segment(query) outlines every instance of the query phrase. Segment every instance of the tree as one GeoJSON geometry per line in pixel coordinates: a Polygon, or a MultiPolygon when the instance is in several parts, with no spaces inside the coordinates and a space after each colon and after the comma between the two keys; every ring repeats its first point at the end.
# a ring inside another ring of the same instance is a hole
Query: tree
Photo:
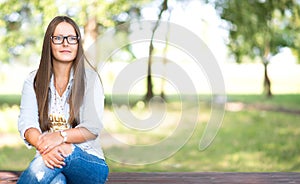
{"type": "Polygon", "coordinates": [[[88,45],[94,42],[101,33],[101,29],[109,28],[121,23],[117,17],[122,13],[127,13],[136,7],[138,8],[150,0],[131,0],[133,1],[119,0],[112,1],[98,0],[87,1],[81,0],[65,0],[62,4],[56,1],[46,0],[41,1],[37,0],[11,0],[0,4],[0,42],[1,46],[0,55],[0,62],[9,62],[21,56],[22,61],[28,61],[32,55],[39,55],[41,48],[44,31],[49,22],[54,16],[62,14],[67,15],[76,20],[80,26],[84,28],[85,38],[86,38],[85,43],[88,45]]]}
{"type": "MultiPolygon", "coordinates": [[[[152,36],[150,40],[149,49],[148,59],[147,72],[147,87],[146,85],[147,90],[146,92],[145,99],[144,99],[147,103],[154,95],[153,90],[152,77],[151,73],[152,67],[152,57],[154,48],[153,41],[154,36],[157,29],[160,24],[161,19],[164,12],[169,11],[169,19],[171,15],[171,8],[169,8],[168,4],[168,0],[162,0],[159,8],[158,15],[156,22],[152,30],[152,36]]],[[[164,55],[166,55],[168,46],[168,36],[170,35],[166,35],[166,43],[164,51],[164,55]]],[[[162,82],[162,86],[161,97],[163,99],[165,99],[165,97],[163,89],[163,84],[162,82]]],[[[184,4],[185,3],[189,3],[189,1],[187,0],[176,0],[179,2],[184,4]]],[[[164,65],[166,61],[166,58],[164,58],[164,65]]]]}
{"type": "Polygon", "coordinates": [[[6,1],[0,4],[0,42],[1,46],[0,55],[0,62],[12,62],[13,59],[20,57],[25,61],[28,61],[23,63],[30,63],[30,58],[33,54],[33,49],[36,53],[41,51],[42,36],[45,28],[45,22],[49,21],[49,18],[57,14],[57,8],[53,2],[49,0],[40,1],[36,0],[18,0],[20,1],[14,0],[10,1],[6,1]]]}
{"type": "Polygon", "coordinates": [[[152,31],[152,36],[150,41],[149,50],[148,60],[147,73],[147,90],[145,98],[145,101],[149,101],[154,95],[152,89],[153,87],[151,78],[152,54],[154,48],[153,43],[153,38],[156,30],[159,25],[163,12],[167,10],[168,8],[168,0],[163,0],[163,1],[160,7],[160,11],[158,15],[158,18],[154,27],[152,31]]]}
{"type": "Polygon", "coordinates": [[[299,16],[300,10],[299,3],[295,0],[283,0],[279,1],[273,0],[248,0],[244,1],[238,0],[232,0],[212,1],[208,1],[215,4],[216,9],[219,13],[221,18],[227,21],[229,32],[229,40],[228,47],[238,63],[244,62],[248,59],[257,59],[264,65],[264,91],[268,98],[272,96],[271,85],[271,81],[268,74],[268,65],[272,56],[276,55],[282,47],[289,47],[298,51],[300,47],[299,43],[296,43],[295,40],[300,40],[298,35],[300,22],[299,16]]]}
{"type": "MultiPolygon", "coordinates": [[[[42,0],[44,1],[34,0],[14,0],[10,1],[6,1],[0,5],[0,44],[4,46],[0,51],[0,63],[13,61],[19,58],[22,63],[29,64],[25,61],[30,61],[32,56],[37,56],[36,59],[38,59],[41,51],[44,32],[50,20],[57,15],[68,15],[74,19],[84,31],[84,45],[87,49],[91,44],[95,42],[99,35],[107,28],[113,27],[124,22],[129,22],[132,18],[141,17],[140,13],[142,6],[151,1],[149,0],[134,0],[130,1],[122,0],[109,1],[103,0],[93,0],[89,1],[79,0],[66,0],[62,2],[58,1],[42,0]],[[125,19],[119,18],[121,17],[126,17],[125,19]]],[[[149,56],[147,76],[147,92],[145,98],[148,102],[153,96],[151,74],[153,44],[151,40],[149,48],[149,56]]],[[[157,22],[153,30],[153,36],[165,10],[168,10],[168,0],[161,0],[161,4],[157,22]]],[[[96,45],[88,51],[96,58],[100,58],[99,53],[96,45]]],[[[124,49],[126,49],[134,58],[134,54],[131,52],[129,46],[124,49]]],[[[127,32],[128,35],[130,30],[121,30],[127,32]]],[[[188,2],[181,0],[176,0],[179,2],[188,2]]],[[[99,63],[95,63],[96,67],[99,63]]]]}

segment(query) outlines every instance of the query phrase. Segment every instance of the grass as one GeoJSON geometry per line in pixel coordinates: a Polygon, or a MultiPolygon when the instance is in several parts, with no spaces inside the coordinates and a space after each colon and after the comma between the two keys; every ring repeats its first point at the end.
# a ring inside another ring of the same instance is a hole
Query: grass
{"type": "Polygon", "coordinates": [[[199,151],[198,146],[202,133],[203,127],[199,126],[192,137],[187,144],[173,156],[159,163],[142,166],[128,166],[108,161],[112,171],[202,171],[245,172],[300,171],[300,161],[299,156],[300,152],[299,148],[300,144],[298,140],[300,136],[299,124],[300,120],[299,116],[270,112],[243,111],[241,112],[226,112],[222,127],[210,147],[203,151],[199,151]]]}
{"type": "MultiPolygon", "coordinates": [[[[300,137],[300,131],[299,126],[300,118],[299,114],[293,114],[256,109],[241,109],[238,111],[226,111],[222,125],[216,137],[210,146],[203,151],[199,151],[199,142],[204,130],[210,111],[209,106],[202,106],[200,113],[200,121],[188,142],[180,149],[171,156],[157,163],[142,165],[127,165],[123,163],[119,163],[109,158],[107,160],[111,172],[119,172],[124,171],[129,172],[134,171],[138,172],[143,171],[147,172],[156,171],[189,171],[187,172],[201,171],[264,172],[282,171],[285,172],[300,172],[300,142],[298,141],[300,137]]],[[[274,107],[283,107],[283,108],[300,110],[300,96],[296,95],[275,95],[272,99],[267,99],[260,95],[229,95],[227,99],[231,102],[242,102],[247,104],[266,105],[274,107]]],[[[34,150],[28,150],[24,145],[7,147],[9,146],[0,147],[0,170],[24,170],[34,155],[34,150]]],[[[5,107],[0,108],[2,112],[13,112],[17,113],[14,104],[18,102],[18,99],[10,100],[5,107]]],[[[146,136],[140,133],[135,139],[139,140],[143,143],[147,142],[146,136]]],[[[0,133],[12,133],[18,135],[13,129],[14,125],[10,130],[0,130],[0,133]]],[[[155,132],[153,139],[156,140],[161,138],[161,132],[155,132]]],[[[132,134],[133,132],[119,128],[120,133],[132,134]]],[[[150,154],[159,154],[159,151],[154,150],[150,154]]],[[[178,140],[173,140],[175,145],[178,140]]],[[[171,111],[177,114],[173,108],[171,111]]],[[[110,150],[104,149],[105,153],[110,150]]],[[[109,107],[106,111],[111,111],[109,107]]],[[[127,157],[132,157],[135,155],[130,155],[127,157]]],[[[123,148],[124,154],[126,150],[123,148]]]]}
{"type": "Polygon", "coordinates": [[[27,149],[24,145],[21,145],[17,146],[12,146],[14,147],[8,146],[0,147],[0,170],[15,170],[17,171],[24,170],[28,165],[33,158],[35,153],[35,150],[33,149],[27,149]]]}
{"type": "Polygon", "coordinates": [[[5,106],[19,105],[20,103],[20,95],[16,94],[0,94],[0,103],[2,107],[5,106]]]}

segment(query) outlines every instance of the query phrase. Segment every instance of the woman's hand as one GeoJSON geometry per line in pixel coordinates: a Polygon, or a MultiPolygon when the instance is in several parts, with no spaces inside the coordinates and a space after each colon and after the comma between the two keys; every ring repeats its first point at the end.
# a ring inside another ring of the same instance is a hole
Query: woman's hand
{"type": "Polygon", "coordinates": [[[72,144],[62,144],[58,146],[57,146],[52,149],[47,153],[41,155],[43,158],[44,162],[46,166],[52,169],[54,169],[54,167],[61,168],[65,165],[64,159],[70,154],[72,153],[72,144]]]}
{"type": "Polygon", "coordinates": [[[54,132],[52,133],[45,133],[40,135],[37,144],[37,149],[40,153],[41,154],[45,154],[52,150],[54,148],[62,143],[63,143],[63,138],[60,134],[60,132],[54,132]]]}

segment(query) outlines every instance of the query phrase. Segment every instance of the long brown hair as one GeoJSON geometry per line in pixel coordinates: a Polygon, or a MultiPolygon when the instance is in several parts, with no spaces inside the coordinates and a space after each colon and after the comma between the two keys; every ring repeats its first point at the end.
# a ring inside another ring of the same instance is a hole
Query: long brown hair
{"type": "Polygon", "coordinates": [[[79,38],[77,53],[75,60],[73,62],[74,79],[71,91],[69,98],[70,114],[68,123],[69,122],[73,128],[79,123],[80,119],[79,114],[79,110],[82,103],[85,87],[85,73],[84,62],[85,58],[83,49],[82,45],[81,36],[79,28],[75,22],[70,18],[66,16],[57,16],[50,22],[47,28],[44,38],[41,57],[39,67],[36,74],[34,81],[34,88],[36,95],[37,100],[39,117],[39,121],[40,127],[42,131],[46,131],[50,129],[50,125],[48,122],[48,103],[50,99],[49,90],[50,90],[49,86],[51,76],[53,73],[52,54],[51,47],[51,38],[58,24],[62,22],[66,22],[70,24],[74,27],[76,33],[79,38]]]}

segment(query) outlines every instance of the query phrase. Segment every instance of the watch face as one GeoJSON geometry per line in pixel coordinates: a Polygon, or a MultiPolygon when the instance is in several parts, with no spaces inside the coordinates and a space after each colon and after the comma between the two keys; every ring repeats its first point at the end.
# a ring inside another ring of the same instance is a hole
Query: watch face
{"type": "Polygon", "coordinates": [[[64,144],[67,140],[67,133],[63,131],[60,131],[60,133],[63,138],[63,142],[64,144]]]}
{"type": "Polygon", "coordinates": [[[67,133],[63,131],[61,131],[61,135],[64,137],[67,136],[67,133]]]}

